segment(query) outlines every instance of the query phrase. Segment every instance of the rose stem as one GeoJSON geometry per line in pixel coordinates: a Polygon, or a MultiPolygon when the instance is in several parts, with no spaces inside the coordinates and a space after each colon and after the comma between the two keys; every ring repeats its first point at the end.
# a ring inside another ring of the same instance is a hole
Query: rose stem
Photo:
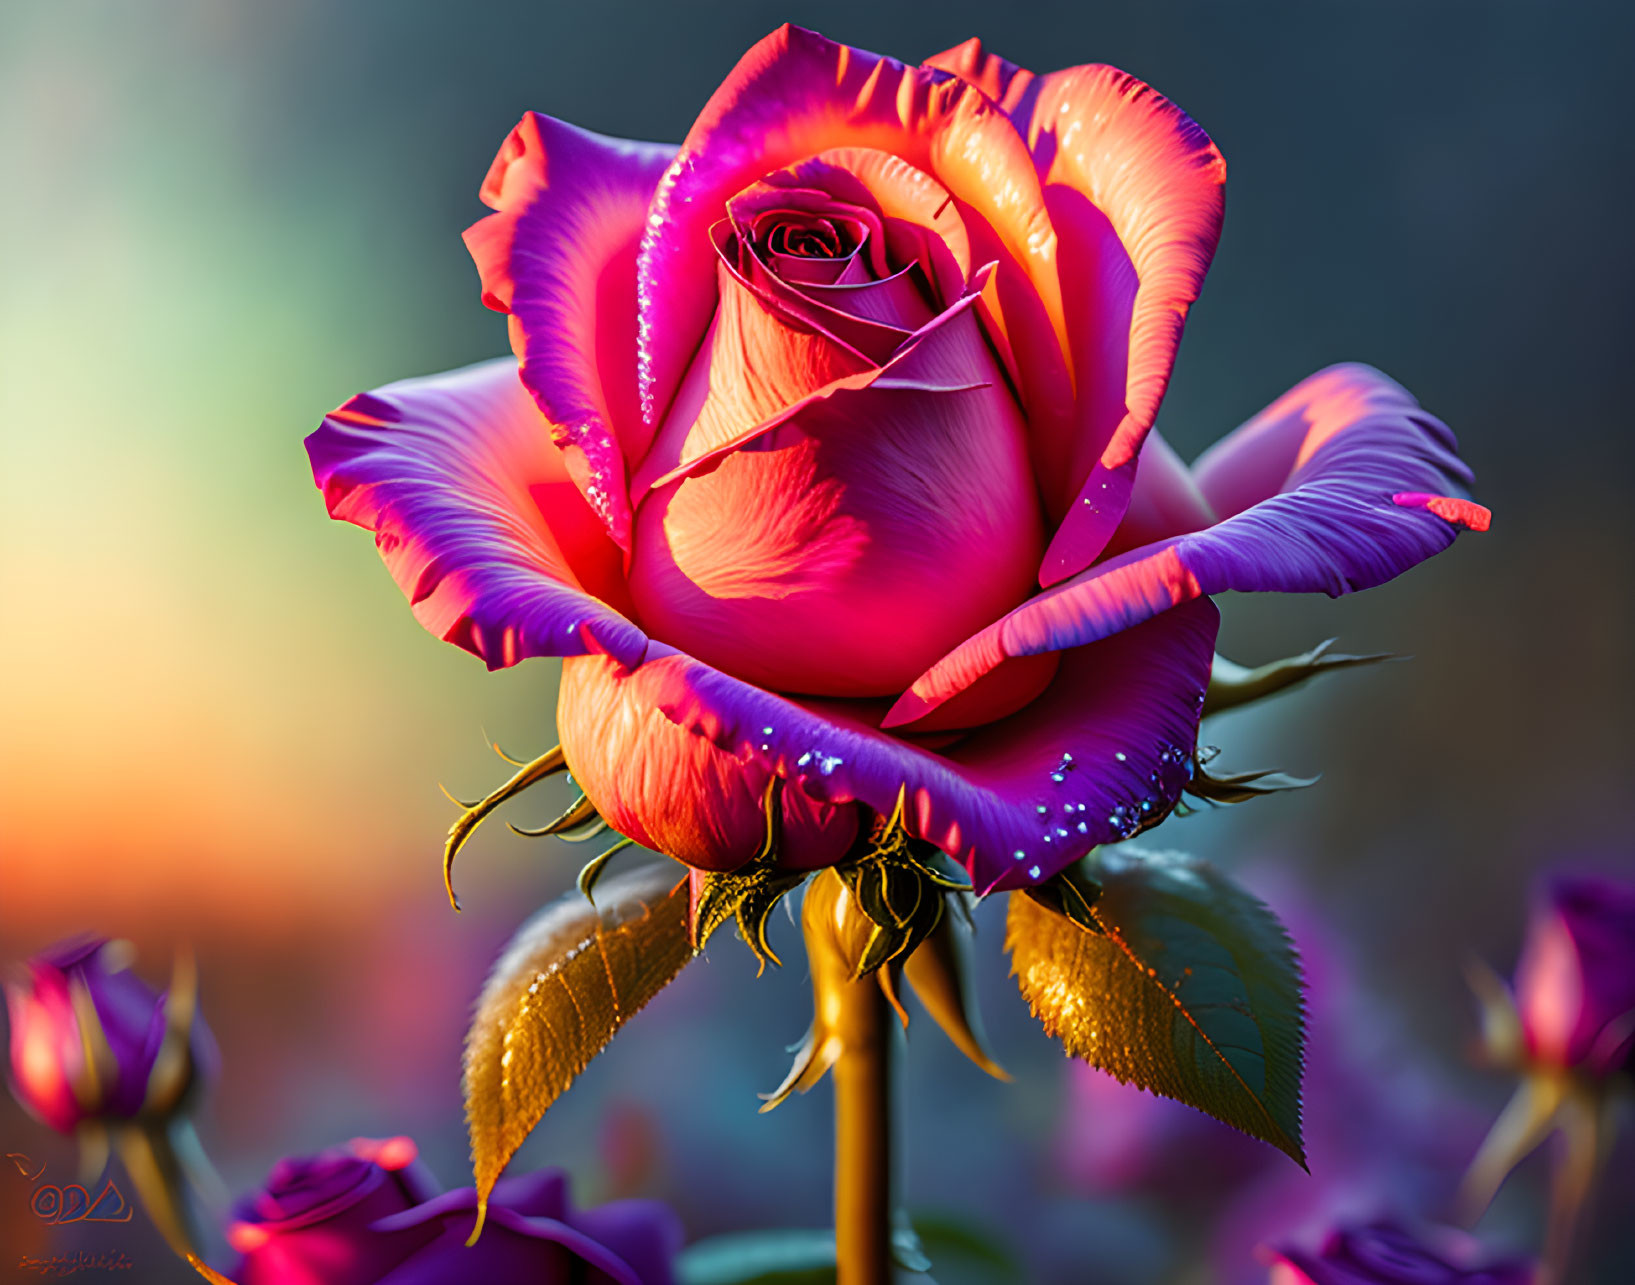
{"type": "Polygon", "coordinates": [[[833,1069],[835,1100],[835,1224],[837,1251],[837,1285],[888,1285],[891,1279],[892,1193],[892,1041],[891,1011],[876,978],[872,975],[840,984],[833,1031],[844,1047],[833,1069]]]}

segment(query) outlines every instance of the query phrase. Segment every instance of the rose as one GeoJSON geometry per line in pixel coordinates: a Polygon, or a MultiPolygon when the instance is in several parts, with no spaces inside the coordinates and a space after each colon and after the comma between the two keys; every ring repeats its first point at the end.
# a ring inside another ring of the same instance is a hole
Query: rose
{"type": "Polygon", "coordinates": [[[1580,1070],[1598,1079],[1631,1067],[1635,1041],[1635,884],[1591,876],[1559,876],[1550,880],[1536,897],[1527,936],[1515,976],[1516,999],[1527,1055],[1544,1066],[1580,1070]]]}
{"type": "Polygon", "coordinates": [[[60,943],[27,962],[25,980],[6,983],[6,995],[10,1024],[11,1088],[19,1103],[51,1128],[66,1134],[91,1121],[132,1119],[144,1113],[168,1114],[178,1108],[198,1077],[198,1070],[214,1062],[214,1044],[202,1021],[193,1021],[182,1059],[167,1066],[164,1076],[154,1077],[168,1029],[169,993],[162,995],[127,970],[127,949],[103,939],[83,938],[60,943]]]}
{"type": "Polygon", "coordinates": [[[410,1138],[362,1140],[312,1156],[279,1161],[261,1192],[240,1203],[228,1231],[229,1242],[242,1256],[231,1277],[239,1285],[429,1285],[480,1280],[486,1285],[553,1285],[580,1280],[595,1285],[671,1285],[682,1233],[674,1214],[658,1202],[628,1199],[583,1212],[570,1207],[565,1176],[553,1169],[499,1182],[491,1198],[484,1233],[471,1249],[464,1244],[475,1221],[476,1197],[472,1188],[439,1195],[434,1179],[418,1161],[410,1138]]]}
{"type": "MultiPolygon", "coordinates": [[[[1356,1228],[1341,1228],[1330,1232],[1315,1255],[1293,1247],[1274,1248],[1267,1253],[1273,1265],[1268,1285],[1530,1285],[1534,1278],[1531,1266],[1515,1261],[1479,1266],[1454,1261],[1432,1250],[1399,1227],[1384,1222],[1356,1228]]],[[[1460,1244],[1454,1259],[1469,1259],[1468,1246],[1460,1244]]]]}
{"type": "Polygon", "coordinates": [[[1118,70],[1090,65],[1036,78],[969,43],[914,68],[786,26],[749,51],[677,148],[608,140],[531,113],[505,142],[481,190],[492,213],[466,233],[489,306],[507,313],[517,357],[358,396],[324,421],[307,446],[331,515],[368,527],[425,626],[499,667],[539,654],[564,657],[558,724],[573,776],[614,829],[699,868],[734,869],[764,845],[767,791],[781,781],[778,861],[797,869],[834,863],[853,845],[862,817],[906,803],[907,829],[962,861],[982,889],[1024,886],[1163,814],[1188,781],[1217,622],[1206,596],[1226,589],[1345,592],[1382,583],[1486,522],[1446,429],[1385,376],[1359,365],[1321,371],[1186,468],[1152,429],[1188,306],[1198,291],[1219,231],[1224,163],[1208,137],[1170,102],[1118,70]]]}

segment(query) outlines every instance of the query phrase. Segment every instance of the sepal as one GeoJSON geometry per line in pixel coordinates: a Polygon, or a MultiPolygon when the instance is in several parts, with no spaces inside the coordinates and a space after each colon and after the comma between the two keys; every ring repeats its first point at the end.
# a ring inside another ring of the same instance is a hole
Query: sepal
{"type": "Polygon", "coordinates": [[[1214,658],[1202,713],[1205,717],[1245,705],[1294,688],[1323,674],[1402,658],[1388,653],[1352,655],[1330,652],[1336,640],[1328,639],[1302,654],[1251,668],[1238,665],[1217,653],[1214,658]]]}

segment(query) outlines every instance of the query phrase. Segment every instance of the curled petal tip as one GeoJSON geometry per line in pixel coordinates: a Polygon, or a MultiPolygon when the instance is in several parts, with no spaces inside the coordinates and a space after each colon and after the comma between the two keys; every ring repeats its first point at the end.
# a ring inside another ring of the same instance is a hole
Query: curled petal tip
{"type": "Polygon", "coordinates": [[[1400,507],[1425,509],[1453,525],[1477,532],[1489,531],[1491,523],[1491,513],[1489,509],[1468,499],[1422,492],[1399,492],[1392,496],[1393,503],[1400,507]]]}

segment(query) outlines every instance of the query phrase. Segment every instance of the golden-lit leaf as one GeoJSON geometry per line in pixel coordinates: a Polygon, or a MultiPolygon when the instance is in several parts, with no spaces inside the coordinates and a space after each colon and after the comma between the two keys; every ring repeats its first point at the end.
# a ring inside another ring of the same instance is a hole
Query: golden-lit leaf
{"type": "Polygon", "coordinates": [[[550,1106],[630,1017],[675,977],[693,955],[688,932],[688,889],[675,863],[649,864],[597,883],[597,905],[591,906],[576,890],[549,905],[525,925],[510,944],[484,987],[466,1044],[464,1088],[479,1205],[479,1231],[490,1191],[508,1161],[550,1106]]]}
{"type": "Polygon", "coordinates": [[[1335,640],[1329,639],[1301,655],[1276,661],[1254,668],[1240,666],[1218,654],[1214,657],[1209,684],[1202,713],[1207,716],[1259,700],[1302,684],[1324,673],[1397,659],[1389,654],[1348,655],[1330,652],[1335,640]]]}
{"type": "Polygon", "coordinates": [[[1011,896],[1006,941],[1021,988],[1034,1013],[1070,1054],[1154,1093],[1178,1099],[1282,1150],[1304,1165],[1299,1119],[1303,1013],[1298,962],[1285,932],[1266,907],[1204,863],[1175,854],[1102,848],[1085,859],[1086,875],[1102,888],[1090,911],[1103,932],[1090,932],[1029,896],[1011,896]]]}

